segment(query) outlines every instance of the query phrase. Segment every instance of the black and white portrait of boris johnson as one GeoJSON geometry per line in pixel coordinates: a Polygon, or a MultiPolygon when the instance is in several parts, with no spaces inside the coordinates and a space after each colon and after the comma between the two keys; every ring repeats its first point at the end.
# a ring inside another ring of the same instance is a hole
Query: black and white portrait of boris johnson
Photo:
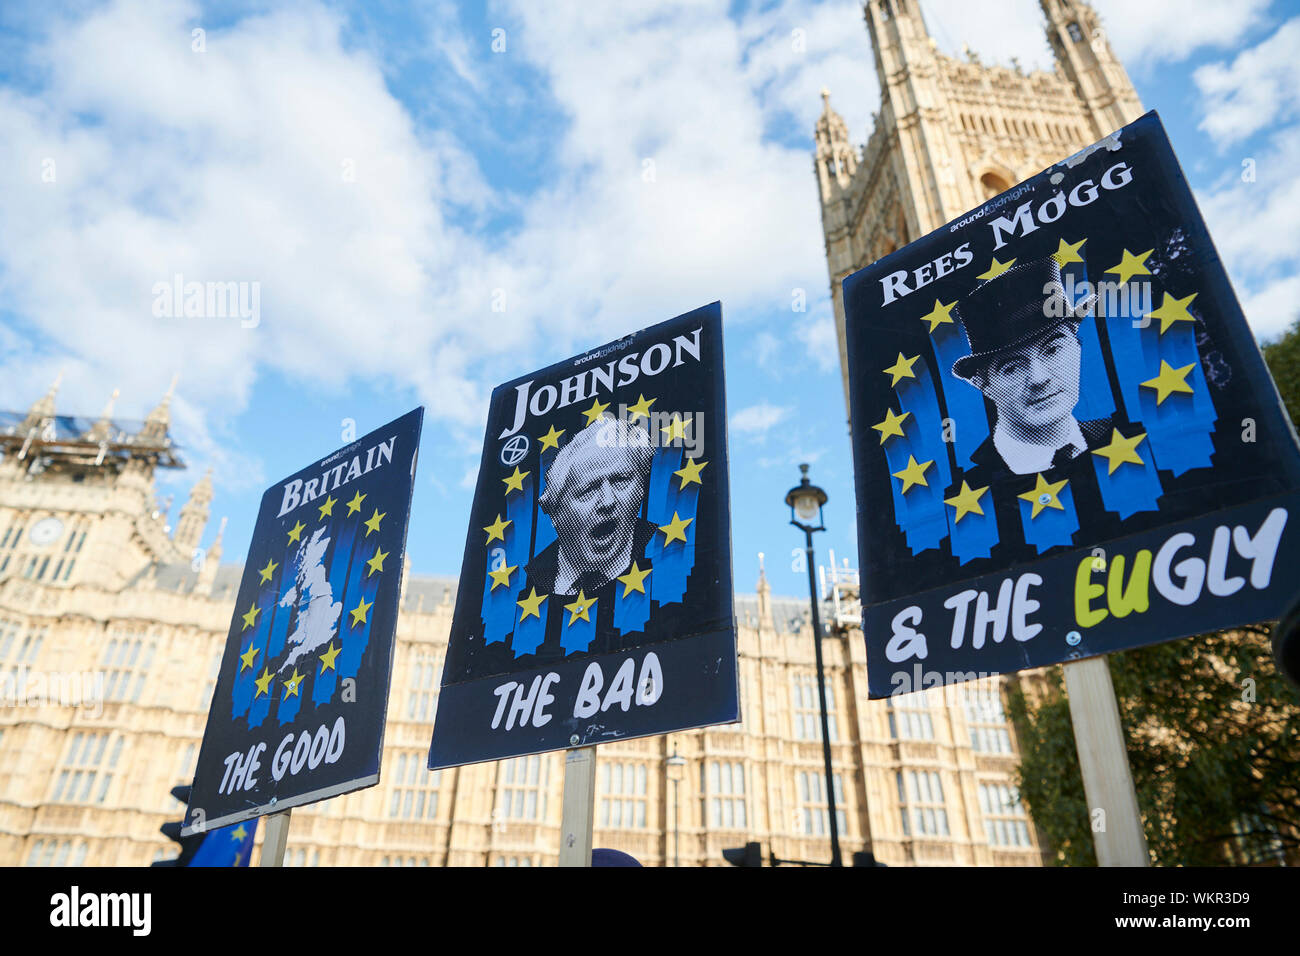
{"type": "Polygon", "coordinates": [[[1104,446],[1112,435],[1112,417],[1080,421],[1073,414],[1080,397],[1081,347],[1078,337],[1080,323],[1096,301],[1091,296],[1073,304],[1068,302],[1056,261],[1051,257],[1016,265],[976,287],[954,310],[972,351],[952,364],[953,375],[981,391],[996,409],[989,438],[971,455],[973,464],[993,474],[1030,475],[1064,465],[1089,450],[1104,446]]]}

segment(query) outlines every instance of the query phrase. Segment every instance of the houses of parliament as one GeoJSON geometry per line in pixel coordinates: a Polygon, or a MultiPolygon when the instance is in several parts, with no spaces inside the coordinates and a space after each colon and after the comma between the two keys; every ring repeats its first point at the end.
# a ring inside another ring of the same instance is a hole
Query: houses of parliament
{"type": "MultiPolygon", "coordinates": [[[[96,418],[60,409],[57,384],[25,409],[0,414],[0,866],[143,866],[176,853],[157,828],[183,811],[168,790],[192,778],[242,567],[222,562],[222,526],[210,527],[211,480],[201,475],[173,521],[156,499],[156,472],[185,466],[170,432],[170,391],[142,423],[122,421],[109,406],[96,418]]],[[[868,0],[863,9],[883,99],[865,147],[856,147],[828,98],[816,124],[814,156],[842,363],[844,358],[842,278],[1137,117],[1142,109],[1090,6],[1080,0],[1041,0],[1056,70],[1031,72],[942,55],[929,35],[916,0],[868,0]]],[[[808,598],[772,596],[759,564],[756,591],[736,597],[742,723],[601,745],[598,756],[594,846],[623,850],[647,866],[725,865],[721,850],[755,841],[782,860],[826,862],[831,854],[808,598]]],[[[1051,857],[1014,792],[1018,744],[996,681],[965,694],[922,693],[868,702],[864,647],[851,572],[838,567],[828,577],[824,648],[837,823],[843,852],[869,851],[887,865],[1040,865],[1051,857]]],[[[293,811],[286,864],[332,866],[546,866],[558,863],[564,754],[550,753],[429,773],[425,768],[457,582],[404,574],[380,784],[293,811]]]]}

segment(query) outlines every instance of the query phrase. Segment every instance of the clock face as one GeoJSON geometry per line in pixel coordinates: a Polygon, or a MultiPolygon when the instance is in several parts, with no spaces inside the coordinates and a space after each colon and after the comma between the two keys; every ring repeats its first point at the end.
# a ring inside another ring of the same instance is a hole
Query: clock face
{"type": "Polygon", "coordinates": [[[39,547],[45,547],[58,540],[63,530],[64,525],[60,519],[51,516],[42,519],[32,526],[29,532],[29,539],[31,543],[39,547]]]}

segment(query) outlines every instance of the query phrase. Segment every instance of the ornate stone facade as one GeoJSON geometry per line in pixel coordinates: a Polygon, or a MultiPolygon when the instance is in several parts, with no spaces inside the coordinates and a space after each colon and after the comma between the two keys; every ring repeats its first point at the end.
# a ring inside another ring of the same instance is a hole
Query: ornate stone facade
{"type": "Polygon", "coordinates": [[[973,51],[963,61],[940,53],[927,30],[917,0],[867,0],[864,11],[882,97],[867,144],[858,152],[851,144],[844,120],[830,108],[828,92],[823,91],[824,109],[815,126],[815,165],[847,406],[847,367],[841,282],[848,275],[969,211],[984,201],[1136,119],[1143,111],[1139,98],[1105,36],[1095,11],[1083,0],[1040,0],[1056,70],[1026,72],[1019,66],[984,65],[973,51]]]}

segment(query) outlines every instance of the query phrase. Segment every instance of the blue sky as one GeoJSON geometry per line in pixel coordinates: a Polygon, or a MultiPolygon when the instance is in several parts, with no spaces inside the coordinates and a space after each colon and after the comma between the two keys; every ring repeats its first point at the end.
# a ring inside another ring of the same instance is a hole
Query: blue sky
{"type": "MultiPolygon", "coordinates": [[[[361,435],[421,403],[428,407],[408,549],[415,573],[457,574],[489,394],[494,384],[720,298],[726,327],[736,586],[751,589],[761,550],[778,593],[804,594],[807,581],[791,560],[800,539],[781,500],[806,460],[831,497],[818,547],[857,564],[851,465],[810,150],[823,85],[860,145],[880,97],[857,2],[431,3],[412,13],[407,4],[112,2],[6,4],[0,11],[0,126],[5,132],[0,204],[0,408],[26,408],[62,370],[61,410],[94,416],[117,386],[119,416],[142,417],[179,373],[173,429],[192,468],[159,478],[176,511],[204,467],[214,468],[213,520],[227,516],[226,561],[246,551],[262,488],[338,446],[349,419],[361,435]],[[180,273],[188,280],[259,283],[260,321],[155,316],[152,288],[180,273]]],[[[1177,0],[1097,0],[1096,7],[1146,106],[1160,111],[1257,336],[1267,340],[1287,325],[1300,302],[1300,2],[1177,0]]],[[[923,0],[939,48],[956,55],[966,43],[986,61],[1052,67],[1034,0],[923,0]]]]}

